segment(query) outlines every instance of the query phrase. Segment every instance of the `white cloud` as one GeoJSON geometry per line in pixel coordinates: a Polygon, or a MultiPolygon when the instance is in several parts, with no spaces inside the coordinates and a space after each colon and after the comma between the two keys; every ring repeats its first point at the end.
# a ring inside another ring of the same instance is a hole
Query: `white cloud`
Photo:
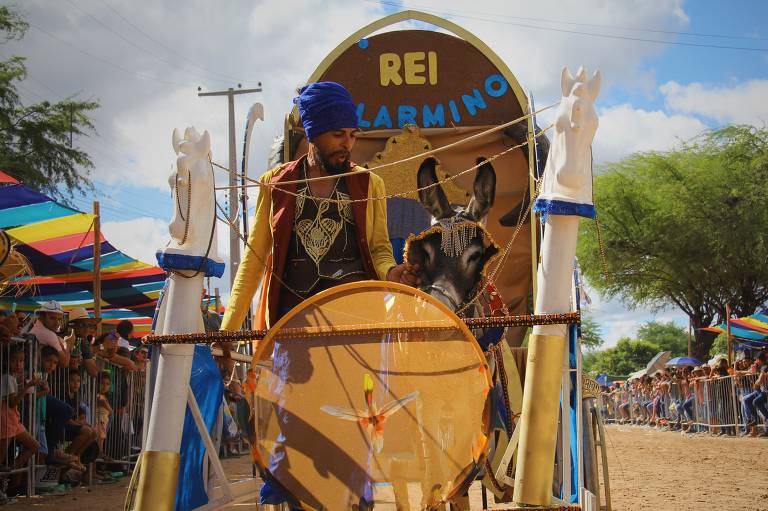
{"type": "Polygon", "coordinates": [[[659,88],[664,96],[667,108],[673,111],[688,114],[698,115],[715,120],[719,123],[739,123],[757,125],[765,125],[768,121],[768,80],[760,80],[756,79],[732,85],[708,85],[700,83],[694,83],[683,85],[675,81],[670,81],[664,84],[659,88]]]}
{"type": "Polygon", "coordinates": [[[132,220],[122,221],[104,222],[102,226],[103,236],[115,247],[126,254],[143,262],[156,265],[155,252],[166,245],[170,237],[168,231],[168,223],[154,218],[141,217],[132,220]]]}
{"type": "Polygon", "coordinates": [[[664,45],[583,35],[577,32],[624,36],[636,34],[616,27],[653,27],[663,30],[680,30],[687,27],[689,20],[683,9],[683,0],[661,0],[652,2],[585,0],[579,2],[510,0],[497,0],[469,3],[464,0],[415,0],[404,2],[404,7],[433,12],[450,19],[479,37],[506,62],[524,89],[534,91],[539,106],[548,104],[560,98],[560,72],[563,66],[569,66],[573,72],[582,64],[590,71],[600,69],[603,75],[603,95],[609,87],[616,85],[632,90],[639,89],[645,91],[655,86],[653,74],[642,68],[642,60],[662,53],[664,45]]]}
{"type": "Polygon", "coordinates": [[[694,117],[667,113],[659,110],[651,111],[635,108],[629,104],[623,104],[614,107],[599,109],[600,125],[594,141],[594,154],[596,162],[614,161],[634,152],[655,150],[662,151],[671,149],[681,141],[692,138],[707,129],[706,125],[694,117]]]}

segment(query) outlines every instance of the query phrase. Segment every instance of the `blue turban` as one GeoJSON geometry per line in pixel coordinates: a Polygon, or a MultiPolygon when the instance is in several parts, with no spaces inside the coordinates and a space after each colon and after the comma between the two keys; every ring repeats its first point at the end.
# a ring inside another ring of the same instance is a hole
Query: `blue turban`
{"type": "Polygon", "coordinates": [[[307,138],[311,140],[325,132],[343,128],[358,128],[358,123],[356,109],[349,92],[341,85],[335,82],[326,81],[313,83],[302,88],[299,92],[299,96],[295,97],[293,102],[297,105],[307,138]]]}

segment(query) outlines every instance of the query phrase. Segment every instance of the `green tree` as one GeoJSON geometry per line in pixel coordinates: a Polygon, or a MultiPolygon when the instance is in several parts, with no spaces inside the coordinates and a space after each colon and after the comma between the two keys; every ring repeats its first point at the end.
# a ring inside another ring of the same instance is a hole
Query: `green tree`
{"type": "Polygon", "coordinates": [[[583,316],[581,324],[581,343],[586,349],[592,351],[598,349],[604,342],[600,325],[590,316],[583,316]]]}
{"type": "MultiPolygon", "coordinates": [[[[727,340],[727,336],[723,334],[719,334],[714,340],[710,349],[709,357],[713,357],[718,354],[723,354],[727,355],[728,351],[727,340]]],[[[703,363],[707,361],[702,359],[703,363]]]]}
{"type": "Polygon", "coordinates": [[[698,329],[724,320],[726,303],[740,316],[751,314],[768,299],[768,236],[761,235],[761,227],[768,224],[768,129],[745,126],[731,126],[703,134],[672,151],[635,154],[618,162],[606,164],[594,181],[594,193],[606,255],[609,276],[603,279],[598,233],[595,222],[582,222],[578,250],[579,261],[590,284],[608,297],[620,296],[629,306],[648,306],[659,309],[671,305],[678,306],[690,319],[694,330],[693,355],[701,359],[707,356],[713,339],[698,329]]]}
{"type": "MultiPolygon", "coordinates": [[[[71,196],[74,191],[84,191],[91,186],[87,175],[93,164],[88,154],[70,142],[95,130],[88,114],[100,105],[95,101],[80,101],[70,98],[56,103],[44,102],[24,106],[16,90],[16,83],[26,78],[25,58],[13,56],[0,62],[0,169],[20,180],[26,185],[57,197],[71,196]]],[[[10,7],[0,5],[0,44],[22,38],[28,26],[21,16],[10,7]]]]}
{"type": "Polygon", "coordinates": [[[661,350],[659,346],[652,342],[624,337],[617,342],[616,346],[596,353],[594,357],[589,362],[589,372],[596,374],[605,373],[615,376],[626,376],[645,367],[650,360],[661,350]]]}
{"type": "Polygon", "coordinates": [[[644,324],[638,329],[637,334],[638,339],[654,343],[659,346],[660,350],[672,352],[672,357],[687,356],[688,350],[688,336],[686,330],[678,326],[673,322],[663,322],[651,321],[644,324]]]}

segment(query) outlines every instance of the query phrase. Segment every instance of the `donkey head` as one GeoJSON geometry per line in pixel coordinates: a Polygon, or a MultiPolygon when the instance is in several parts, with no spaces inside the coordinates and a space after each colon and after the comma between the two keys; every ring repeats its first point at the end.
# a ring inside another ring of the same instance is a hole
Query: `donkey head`
{"type": "Polygon", "coordinates": [[[420,166],[417,177],[420,203],[434,219],[433,226],[419,235],[409,238],[406,250],[406,258],[409,263],[418,265],[422,288],[455,312],[462,308],[475,294],[483,276],[485,267],[499,251],[483,226],[487,214],[493,204],[495,196],[496,176],[493,167],[483,158],[476,159],[479,166],[474,182],[472,199],[464,208],[452,208],[445,193],[439,184],[435,169],[437,161],[433,158],[428,158],[420,166]]]}

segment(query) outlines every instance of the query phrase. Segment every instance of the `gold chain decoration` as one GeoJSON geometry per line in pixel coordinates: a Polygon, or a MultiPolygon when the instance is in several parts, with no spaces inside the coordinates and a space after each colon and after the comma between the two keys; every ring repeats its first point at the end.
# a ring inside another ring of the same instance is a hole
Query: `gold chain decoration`
{"type": "Polygon", "coordinates": [[[174,184],[176,195],[176,202],[179,210],[179,214],[184,222],[184,232],[182,240],[177,245],[183,245],[186,241],[188,236],[191,202],[191,184],[192,180],[191,175],[191,171],[188,171],[187,201],[186,211],[187,211],[186,219],[181,211],[181,206],[179,197],[178,178],[178,173],[177,171],[174,184]]]}
{"type": "MultiPolygon", "coordinates": [[[[505,264],[513,243],[514,243],[524,223],[525,218],[531,210],[531,206],[536,198],[539,194],[543,181],[543,171],[539,177],[535,191],[533,196],[523,212],[522,209],[511,238],[504,248],[496,266],[492,269],[488,278],[488,282],[495,284],[496,275],[501,267],[505,264]]],[[[473,303],[477,301],[482,294],[483,288],[481,287],[477,294],[455,313],[459,316],[468,309],[473,303]]],[[[552,124],[540,132],[542,133],[554,126],[552,124]]]]}
{"type": "MultiPolygon", "coordinates": [[[[358,199],[336,199],[307,196],[332,203],[345,204],[364,202],[375,200],[377,201],[407,197],[413,194],[439,186],[443,183],[452,181],[466,174],[476,170],[476,169],[501,157],[512,151],[527,145],[531,139],[510,147],[499,153],[488,158],[482,162],[429,185],[397,193],[389,194],[378,197],[370,197],[358,199]]],[[[251,181],[258,184],[258,186],[275,190],[295,197],[299,197],[299,193],[290,191],[280,187],[294,182],[264,183],[248,178],[251,181]]],[[[536,137],[540,136],[555,125],[549,125],[534,136],[536,137]]],[[[213,165],[229,173],[229,169],[213,162],[213,165]]],[[[333,177],[343,177],[352,173],[337,174],[333,177]]],[[[354,173],[366,172],[365,170],[354,171],[354,173]]],[[[310,178],[305,181],[310,181],[314,178],[310,178]]],[[[298,182],[303,182],[306,180],[301,180],[298,182]]],[[[221,187],[216,189],[225,189],[221,187]]]]}
{"type": "MultiPolygon", "coordinates": [[[[334,334],[334,333],[347,335],[362,334],[391,333],[393,328],[416,331],[443,330],[455,327],[454,322],[421,322],[401,323],[371,328],[364,325],[333,326],[308,328],[285,328],[280,331],[280,337],[289,336],[293,338],[334,334]]],[[[222,342],[247,341],[263,339],[267,334],[267,330],[244,330],[242,331],[223,331],[204,333],[170,334],[166,335],[152,335],[144,337],[142,341],[146,344],[210,344],[222,342]]],[[[580,313],[575,311],[570,313],[529,315],[516,315],[476,318],[467,318],[463,320],[468,328],[487,328],[563,324],[577,324],[580,320],[580,313]]]]}

